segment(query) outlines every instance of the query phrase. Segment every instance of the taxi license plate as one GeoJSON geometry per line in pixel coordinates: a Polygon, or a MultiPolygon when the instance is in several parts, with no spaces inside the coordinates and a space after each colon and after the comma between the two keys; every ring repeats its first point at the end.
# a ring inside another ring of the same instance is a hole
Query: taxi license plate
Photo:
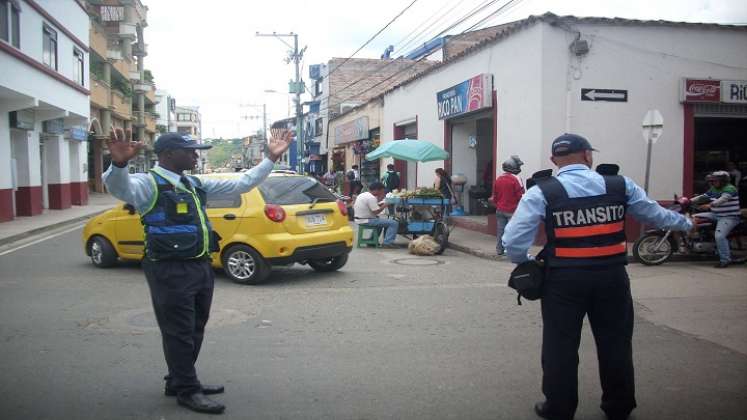
{"type": "Polygon", "coordinates": [[[307,226],[314,226],[325,225],[326,223],[326,218],[324,214],[314,214],[310,215],[306,215],[305,218],[305,222],[307,226]]]}

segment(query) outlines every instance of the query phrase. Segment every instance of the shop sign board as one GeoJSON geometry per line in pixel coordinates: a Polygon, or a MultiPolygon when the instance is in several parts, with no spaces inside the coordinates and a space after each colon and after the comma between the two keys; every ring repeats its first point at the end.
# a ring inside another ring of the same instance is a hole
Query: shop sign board
{"type": "Polygon", "coordinates": [[[42,130],[44,134],[57,135],[64,134],[64,118],[59,118],[57,119],[47,120],[42,122],[42,130]]]}
{"type": "Polygon", "coordinates": [[[701,79],[684,79],[683,99],[684,103],[692,103],[696,102],[703,103],[719,103],[721,99],[721,83],[719,80],[701,79]]]}
{"type": "Polygon", "coordinates": [[[481,74],[437,93],[438,118],[441,120],[446,119],[491,107],[492,105],[492,76],[489,74],[481,74]]]}
{"type": "Polygon", "coordinates": [[[35,115],[33,111],[28,109],[24,110],[14,111],[9,113],[10,127],[12,128],[28,130],[33,130],[35,125],[35,115]]]}
{"type": "Polygon", "coordinates": [[[335,144],[342,144],[364,139],[368,139],[369,135],[369,121],[368,116],[363,116],[349,122],[342,124],[335,128],[335,144]]]}
{"type": "Polygon", "coordinates": [[[71,128],[65,129],[65,138],[69,140],[86,141],[88,137],[88,134],[85,128],[81,127],[73,127],[71,128]]]}
{"type": "Polygon", "coordinates": [[[747,81],[721,81],[721,102],[736,104],[747,104],[747,81]]]}

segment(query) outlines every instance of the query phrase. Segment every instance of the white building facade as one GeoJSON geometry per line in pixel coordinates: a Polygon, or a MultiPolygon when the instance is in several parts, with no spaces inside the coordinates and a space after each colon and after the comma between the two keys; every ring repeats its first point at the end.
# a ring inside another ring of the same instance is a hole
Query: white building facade
{"type": "Polygon", "coordinates": [[[177,132],[176,119],[176,110],[175,99],[167,91],[161,90],[157,90],[155,94],[157,102],[156,109],[158,116],[156,123],[159,132],[177,132]]]}
{"type": "Polygon", "coordinates": [[[16,216],[31,216],[41,213],[44,208],[59,209],[88,204],[87,170],[87,125],[89,117],[89,46],[89,16],[76,0],[0,0],[0,19],[0,97],[0,221],[7,221],[16,216]]]}
{"type": "MultiPolygon", "coordinates": [[[[600,152],[595,154],[595,162],[620,164],[621,173],[644,185],[646,145],[642,137],[642,119],[648,110],[659,109],[664,121],[663,135],[653,147],[651,171],[650,195],[657,200],[671,200],[673,194],[690,194],[703,188],[698,181],[708,171],[724,166],[728,160],[747,166],[747,94],[747,27],[611,19],[563,17],[547,14],[509,24],[494,37],[385,93],[381,142],[407,137],[430,141],[452,153],[450,160],[415,165],[397,162],[409,188],[433,185],[435,168],[444,167],[450,174],[463,173],[467,179],[463,200],[468,213],[481,214],[466,192],[470,190],[489,194],[493,179],[500,173],[500,163],[513,154],[525,161],[522,176],[529,177],[535,171],[552,167],[549,157],[551,140],[566,131],[584,135],[600,152]],[[720,86],[720,93],[704,98],[697,93],[720,86]],[[698,83],[706,80],[711,88],[698,83]],[[686,96],[686,85],[692,92],[686,96]]],[[[483,225],[476,229],[494,233],[494,215],[486,215],[483,225]]]]}

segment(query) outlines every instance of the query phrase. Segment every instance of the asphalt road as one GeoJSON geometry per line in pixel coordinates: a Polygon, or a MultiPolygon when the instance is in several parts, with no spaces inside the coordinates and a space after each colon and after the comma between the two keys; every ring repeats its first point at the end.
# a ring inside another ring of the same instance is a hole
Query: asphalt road
{"type": "MultiPolygon", "coordinates": [[[[504,285],[511,266],[451,251],[440,257],[412,257],[403,250],[355,250],[342,272],[321,275],[301,265],[277,270],[265,286],[240,286],[218,275],[212,316],[197,369],[204,383],[225,383],[228,392],[215,398],[228,406],[223,418],[246,419],[535,419],[531,406],[540,399],[540,307],[535,301],[517,307],[514,293],[504,285]]],[[[142,273],[137,263],[106,270],[95,269],[80,250],[79,229],[0,257],[0,419],[185,419],[206,417],[186,410],[162,394],[164,365],[160,342],[142,273]]],[[[633,419],[744,419],[747,412],[747,354],[665,325],[688,321],[675,313],[655,324],[638,316],[634,338],[638,404],[633,419]]],[[[593,340],[586,326],[581,347],[579,419],[605,419],[598,407],[601,394],[593,340]]],[[[639,305],[640,314],[652,309],[639,305]]]]}

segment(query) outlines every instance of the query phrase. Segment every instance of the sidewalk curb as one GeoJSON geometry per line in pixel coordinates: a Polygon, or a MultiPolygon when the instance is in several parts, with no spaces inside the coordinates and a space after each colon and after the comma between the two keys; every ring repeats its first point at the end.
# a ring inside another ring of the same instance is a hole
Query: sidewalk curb
{"type": "Polygon", "coordinates": [[[21,233],[0,239],[0,245],[5,245],[14,242],[36,235],[68,226],[71,226],[82,221],[87,220],[100,214],[106,211],[107,209],[93,211],[85,215],[59,222],[37,228],[21,233]]]}
{"type": "MultiPolygon", "coordinates": [[[[492,260],[493,261],[507,262],[511,263],[509,259],[505,257],[499,257],[494,254],[490,254],[478,249],[471,248],[467,246],[461,245],[450,241],[448,245],[449,248],[478,257],[484,259],[492,260]]],[[[669,262],[673,262],[690,261],[686,257],[677,255],[673,255],[669,261],[669,262]]],[[[628,255],[628,263],[638,263],[632,255],[628,255]]]]}
{"type": "Polygon", "coordinates": [[[494,261],[509,261],[494,254],[489,254],[481,250],[472,248],[449,241],[448,248],[454,249],[454,250],[469,254],[477,257],[494,261]]]}

